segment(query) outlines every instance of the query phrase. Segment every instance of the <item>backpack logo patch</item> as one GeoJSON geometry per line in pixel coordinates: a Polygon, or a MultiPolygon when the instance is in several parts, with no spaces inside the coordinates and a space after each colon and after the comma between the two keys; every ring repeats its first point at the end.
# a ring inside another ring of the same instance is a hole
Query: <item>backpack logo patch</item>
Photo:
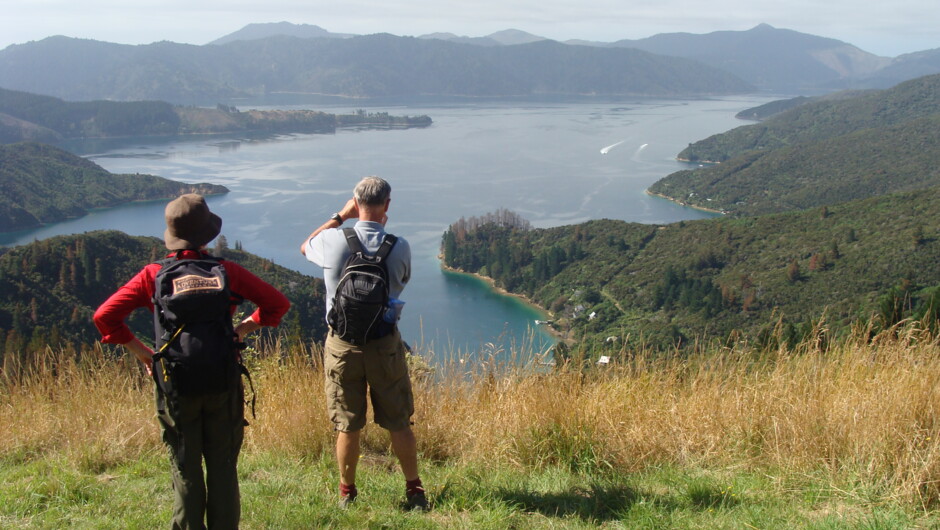
{"type": "Polygon", "coordinates": [[[217,277],[208,277],[193,275],[186,275],[172,280],[173,291],[173,295],[177,295],[185,293],[204,291],[219,291],[223,289],[221,278],[217,277]]]}

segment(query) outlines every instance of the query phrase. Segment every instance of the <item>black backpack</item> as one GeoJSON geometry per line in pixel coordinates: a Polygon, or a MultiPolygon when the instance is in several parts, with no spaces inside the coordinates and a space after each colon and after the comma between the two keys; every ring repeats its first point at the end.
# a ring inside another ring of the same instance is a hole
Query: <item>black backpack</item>
{"type": "Polygon", "coordinates": [[[353,227],[343,229],[350,254],[344,264],[328,318],[332,330],[343,340],[359,345],[371,340],[385,336],[394,330],[395,324],[386,322],[383,317],[389,301],[388,272],[385,260],[397,241],[397,237],[391,234],[386,234],[377,252],[372,256],[366,254],[353,227]]]}
{"type": "Polygon", "coordinates": [[[178,259],[174,257],[159,261],[161,268],[155,277],[154,308],[154,321],[157,352],[154,356],[153,376],[166,395],[199,395],[223,392],[232,388],[239,378],[240,362],[237,341],[232,322],[231,306],[242,301],[230,292],[229,280],[220,259],[204,256],[197,259],[178,259]]]}

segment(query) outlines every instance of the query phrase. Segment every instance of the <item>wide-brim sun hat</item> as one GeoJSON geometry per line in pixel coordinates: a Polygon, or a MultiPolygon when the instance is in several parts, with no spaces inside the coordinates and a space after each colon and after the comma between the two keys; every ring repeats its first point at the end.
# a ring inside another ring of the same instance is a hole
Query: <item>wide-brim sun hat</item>
{"type": "Polygon", "coordinates": [[[210,211],[203,196],[197,194],[184,194],[170,202],[165,209],[166,230],[164,234],[164,239],[167,249],[173,250],[198,249],[212,241],[221,232],[222,219],[210,211]]]}

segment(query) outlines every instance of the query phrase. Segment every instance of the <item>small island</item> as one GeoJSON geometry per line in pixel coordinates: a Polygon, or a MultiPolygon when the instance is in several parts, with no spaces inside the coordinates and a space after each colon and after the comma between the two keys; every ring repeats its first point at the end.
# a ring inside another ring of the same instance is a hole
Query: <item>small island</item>
{"type": "Polygon", "coordinates": [[[362,109],[350,114],[333,114],[311,110],[255,110],[241,111],[235,107],[220,104],[214,109],[187,107],[174,107],[173,110],[179,118],[178,134],[204,134],[246,132],[287,133],[332,133],[341,128],[398,128],[427,127],[433,122],[429,116],[393,116],[385,112],[370,113],[362,109]]]}

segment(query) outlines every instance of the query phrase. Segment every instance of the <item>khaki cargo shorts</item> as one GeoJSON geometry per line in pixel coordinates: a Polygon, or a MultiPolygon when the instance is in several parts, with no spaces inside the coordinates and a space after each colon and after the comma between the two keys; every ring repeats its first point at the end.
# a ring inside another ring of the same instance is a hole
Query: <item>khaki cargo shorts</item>
{"type": "Polygon", "coordinates": [[[414,400],[405,357],[405,349],[399,333],[397,329],[393,334],[373,340],[362,346],[358,346],[339,339],[330,332],[327,337],[324,350],[325,391],[327,399],[327,409],[337,431],[350,432],[361,430],[366,425],[367,401],[367,389],[372,403],[374,422],[393,433],[409,427],[414,410],[414,400]]]}

